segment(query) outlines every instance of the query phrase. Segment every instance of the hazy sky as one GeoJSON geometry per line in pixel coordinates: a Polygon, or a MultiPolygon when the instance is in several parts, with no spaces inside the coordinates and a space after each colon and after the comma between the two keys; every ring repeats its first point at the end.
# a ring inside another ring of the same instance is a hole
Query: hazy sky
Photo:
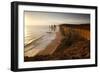
{"type": "Polygon", "coordinates": [[[90,23],[90,14],[81,14],[77,13],[79,14],[73,13],[62,13],[48,12],[36,12],[32,11],[34,12],[29,11],[25,11],[24,13],[25,17],[25,25],[45,25],[60,24],[64,23],[75,24],[79,24],[90,23]]]}

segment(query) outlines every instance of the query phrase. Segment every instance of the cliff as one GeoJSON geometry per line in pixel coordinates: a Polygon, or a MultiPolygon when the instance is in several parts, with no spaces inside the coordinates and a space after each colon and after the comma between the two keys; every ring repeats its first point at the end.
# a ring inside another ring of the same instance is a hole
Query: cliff
{"type": "MultiPolygon", "coordinates": [[[[90,24],[60,24],[59,26],[59,30],[60,31],[56,32],[56,36],[55,40],[52,41],[51,44],[48,44],[47,48],[39,53],[34,57],[25,57],[24,61],[37,61],[52,60],[58,60],[73,59],[85,59],[90,58],[90,24]]],[[[43,43],[45,43],[44,41],[43,43]]]]}

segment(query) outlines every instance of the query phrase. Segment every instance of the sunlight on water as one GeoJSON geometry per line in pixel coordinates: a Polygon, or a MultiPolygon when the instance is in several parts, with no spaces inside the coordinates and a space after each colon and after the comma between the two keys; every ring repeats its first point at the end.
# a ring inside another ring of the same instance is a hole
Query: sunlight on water
{"type": "Polygon", "coordinates": [[[25,40],[24,44],[26,45],[30,43],[36,39],[37,39],[42,36],[47,32],[49,31],[49,26],[44,25],[46,26],[41,25],[43,26],[39,26],[33,25],[35,26],[30,25],[28,26],[26,26],[25,29],[25,33],[24,37],[25,35],[24,39],[25,37],[24,42],[25,40]]]}

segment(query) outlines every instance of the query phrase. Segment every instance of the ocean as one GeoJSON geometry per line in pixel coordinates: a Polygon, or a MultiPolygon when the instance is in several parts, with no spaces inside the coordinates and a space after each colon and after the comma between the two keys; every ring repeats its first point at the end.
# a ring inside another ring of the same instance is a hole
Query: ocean
{"type": "Polygon", "coordinates": [[[25,26],[24,40],[24,46],[32,42],[42,36],[46,34],[46,33],[50,31],[49,26],[47,25],[36,25],[38,26],[34,25],[29,25],[25,26]]]}

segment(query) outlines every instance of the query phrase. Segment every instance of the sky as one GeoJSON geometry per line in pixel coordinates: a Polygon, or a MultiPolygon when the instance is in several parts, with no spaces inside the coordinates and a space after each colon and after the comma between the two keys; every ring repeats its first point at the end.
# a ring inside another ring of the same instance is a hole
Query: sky
{"type": "Polygon", "coordinates": [[[65,23],[68,24],[81,24],[90,23],[90,14],[86,14],[72,13],[65,13],[51,12],[45,12],[31,11],[24,11],[25,23],[25,25],[55,25],[53,24],[57,25],[65,23]]]}

